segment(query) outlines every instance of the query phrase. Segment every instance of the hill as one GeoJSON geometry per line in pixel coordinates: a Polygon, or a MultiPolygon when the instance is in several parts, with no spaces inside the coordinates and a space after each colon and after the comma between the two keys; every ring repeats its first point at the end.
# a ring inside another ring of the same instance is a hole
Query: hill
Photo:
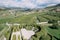
{"type": "Polygon", "coordinates": [[[47,14],[50,15],[60,17],[60,4],[58,4],[53,6],[47,7],[43,10],[47,10],[47,14]]]}

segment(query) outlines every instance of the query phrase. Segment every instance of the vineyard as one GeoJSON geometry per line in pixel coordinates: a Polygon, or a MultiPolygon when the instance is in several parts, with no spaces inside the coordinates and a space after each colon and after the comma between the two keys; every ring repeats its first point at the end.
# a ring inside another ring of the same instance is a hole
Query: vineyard
{"type": "Polygon", "coordinates": [[[6,10],[2,11],[0,11],[0,40],[5,40],[4,39],[5,37],[6,39],[7,40],[18,40],[16,39],[20,40],[28,40],[23,38],[25,37],[22,36],[21,29],[25,28],[27,30],[32,30],[35,32],[34,36],[33,34],[29,40],[60,40],[60,14],[59,16],[60,12],[52,11],[51,10],[44,12],[45,11],[40,12],[36,12],[38,11],[34,12],[36,11],[28,12],[14,11],[12,11],[13,13],[10,12],[11,10],[10,11],[6,10]],[[20,35],[16,36],[17,34],[16,32],[20,33],[19,34],[20,35]],[[18,31],[19,31],[20,32],[18,32],[18,31]],[[16,35],[14,35],[14,34],[15,34],[16,35]],[[16,38],[16,37],[17,37],[18,38],[16,38]],[[3,39],[2,39],[2,38],[3,38],[3,39]]]}

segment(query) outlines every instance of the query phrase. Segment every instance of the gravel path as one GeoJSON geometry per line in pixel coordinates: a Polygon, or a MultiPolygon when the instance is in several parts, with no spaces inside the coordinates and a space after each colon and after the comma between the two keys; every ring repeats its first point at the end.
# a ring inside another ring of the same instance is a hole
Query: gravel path
{"type": "Polygon", "coordinates": [[[18,40],[18,36],[20,36],[20,40],[22,40],[21,37],[20,31],[16,31],[18,32],[13,32],[11,38],[11,40],[13,39],[13,35],[16,35],[16,40],[18,40]]]}

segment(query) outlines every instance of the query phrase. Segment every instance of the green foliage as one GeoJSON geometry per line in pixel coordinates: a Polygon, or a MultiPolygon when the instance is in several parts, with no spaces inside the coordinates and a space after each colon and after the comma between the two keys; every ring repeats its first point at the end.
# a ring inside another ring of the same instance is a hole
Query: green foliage
{"type": "MultiPolygon", "coordinates": [[[[4,11],[4,12],[2,11],[0,12],[0,15],[2,15],[2,13],[4,14],[5,13],[7,15],[6,17],[4,16],[4,17],[0,16],[0,24],[6,23],[7,21],[8,23],[12,23],[13,24],[13,23],[19,23],[19,24],[22,24],[20,26],[15,26],[14,25],[9,30],[7,30],[9,28],[6,25],[0,25],[0,31],[2,31],[2,29],[4,29],[6,27],[8,28],[3,31],[2,35],[4,34],[7,39],[7,40],[9,40],[9,37],[12,35],[12,32],[16,32],[16,31],[19,31],[21,28],[26,28],[27,30],[32,30],[33,27],[34,27],[34,31],[37,30],[35,35],[32,36],[31,40],[58,40],[59,39],[60,40],[60,26],[59,26],[57,21],[60,21],[59,13],[56,13],[56,12],[51,12],[50,10],[49,12],[41,12],[41,13],[37,13],[37,12],[35,13],[34,14],[32,13],[33,14],[25,15],[25,14],[21,15],[23,12],[21,12],[21,14],[20,13],[19,11],[16,12],[15,16],[12,15],[11,14],[10,15],[8,11],[4,11]],[[48,24],[41,24],[41,25],[38,25],[36,23],[40,23],[40,22],[48,22],[48,24]],[[52,24],[52,26],[47,25],[50,23],[52,24]],[[19,16],[17,16],[18,14],[19,16]],[[16,18],[15,16],[17,16],[16,18]],[[12,29],[14,29],[12,30],[12,29]],[[38,29],[38,30],[37,29],[38,29]]],[[[13,36],[13,40],[15,40],[16,39],[16,35],[13,36]]],[[[17,38],[20,40],[20,37],[17,38]]]]}
{"type": "Polygon", "coordinates": [[[13,39],[11,40],[16,40],[16,35],[13,35],[13,39]]]}

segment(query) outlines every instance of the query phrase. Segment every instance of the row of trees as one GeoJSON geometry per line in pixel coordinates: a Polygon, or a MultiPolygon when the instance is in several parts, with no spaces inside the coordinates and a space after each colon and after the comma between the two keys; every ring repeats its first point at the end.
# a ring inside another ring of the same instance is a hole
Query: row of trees
{"type": "Polygon", "coordinates": [[[55,17],[60,17],[60,12],[50,11],[46,13],[48,14],[46,15],[57,16],[55,17]]]}

